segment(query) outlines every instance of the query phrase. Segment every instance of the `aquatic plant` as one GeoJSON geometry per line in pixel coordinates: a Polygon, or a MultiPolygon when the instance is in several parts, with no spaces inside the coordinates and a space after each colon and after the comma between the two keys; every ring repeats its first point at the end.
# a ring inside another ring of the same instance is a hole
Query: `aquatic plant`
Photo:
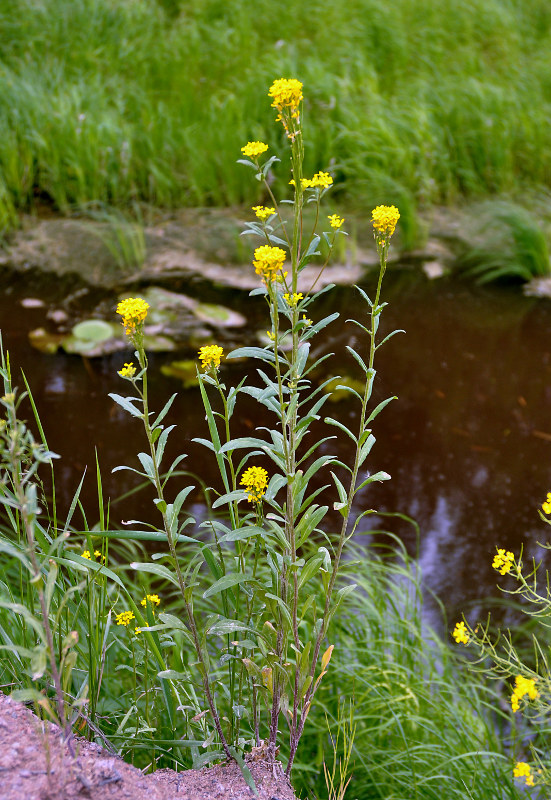
{"type": "Polygon", "coordinates": [[[534,278],[551,275],[551,266],[550,255],[545,234],[531,212],[515,204],[502,201],[494,201],[485,204],[477,209],[476,222],[472,235],[474,241],[461,258],[458,266],[468,277],[474,277],[479,284],[504,279],[519,279],[523,281],[529,281],[534,278]]]}

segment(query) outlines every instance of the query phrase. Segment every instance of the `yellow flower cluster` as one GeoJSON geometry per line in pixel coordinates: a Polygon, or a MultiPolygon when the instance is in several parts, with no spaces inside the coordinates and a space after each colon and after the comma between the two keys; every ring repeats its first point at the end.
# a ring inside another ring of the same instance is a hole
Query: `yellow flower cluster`
{"type": "Polygon", "coordinates": [[[513,771],[513,775],[515,778],[524,777],[527,786],[534,786],[534,781],[533,776],[531,773],[531,768],[529,764],[525,762],[517,762],[515,766],[513,771]]]}
{"type": "Polygon", "coordinates": [[[303,293],[294,293],[292,294],[286,293],[283,295],[287,303],[291,308],[296,307],[298,303],[303,297],[303,293]]]}
{"type": "Polygon", "coordinates": [[[118,625],[128,626],[132,619],[135,619],[135,615],[131,610],[119,613],[115,615],[116,623],[118,625]]]}
{"type": "Polygon", "coordinates": [[[310,187],[314,188],[318,187],[324,189],[322,188],[327,188],[333,184],[333,178],[329,173],[320,171],[314,175],[310,182],[310,187]]]}
{"type": "Polygon", "coordinates": [[[303,98],[302,90],[303,85],[298,79],[288,79],[282,78],[274,80],[269,90],[268,94],[272,99],[272,107],[276,108],[280,113],[284,109],[288,108],[293,116],[297,116],[299,105],[303,98]]]}
{"type": "Polygon", "coordinates": [[[158,606],[160,603],[160,597],[156,594],[148,594],[141,600],[141,605],[145,608],[148,602],[152,605],[158,606]]]}
{"type": "Polygon", "coordinates": [[[240,485],[244,486],[245,490],[248,494],[248,501],[254,503],[259,502],[264,495],[267,487],[268,479],[268,473],[264,468],[252,466],[248,468],[243,474],[240,481],[240,485]]]}
{"type": "Polygon", "coordinates": [[[550,513],[551,515],[551,492],[548,492],[547,495],[546,501],[542,504],[542,508],[545,514],[549,515],[550,513]]]}
{"type": "Polygon", "coordinates": [[[329,216],[328,215],[328,219],[332,228],[335,229],[339,229],[343,224],[345,220],[337,215],[338,214],[333,214],[329,216]]]}
{"type": "Polygon", "coordinates": [[[538,693],[535,687],[535,680],[522,677],[521,675],[517,675],[515,679],[515,687],[511,697],[511,703],[512,711],[515,712],[519,710],[519,702],[526,694],[531,700],[535,700],[538,696],[538,693]]]}
{"type": "Polygon", "coordinates": [[[514,561],[514,554],[510,551],[506,551],[502,548],[498,548],[497,553],[493,560],[492,567],[502,575],[509,573],[514,561]]]}
{"type": "Polygon", "coordinates": [[[256,272],[266,283],[271,282],[275,279],[276,273],[280,271],[286,259],[286,254],[284,250],[278,247],[274,247],[265,245],[255,249],[254,254],[254,259],[253,264],[256,272]]]}
{"type": "Polygon", "coordinates": [[[123,368],[117,372],[123,379],[124,377],[133,378],[136,372],[136,368],[134,367],[133,362],[125,363],[123,368]]]}
{"type": "Polygon", "coordinates": [[[255,212],[256,217],[263,221],[264,221],[274,214],[276,213],[274,207],[255,206],[251,209],[255,212]]]}
{"type": "Polygon", "coordinates": [[[128,298],[118,303],[116,312],[123,317],[122,322],[127,335],[132,335],[137,327],[145,320],[149,308],[149,304],[141,298],[128,298]]]}
{"type": "Polygon", "coordinates": [[[260,155],[268,150],[268,145],[262,142],[258,141],[248,142],[241,150],[246,157],[256,159],[260,155]]]}
{"type": "Polygon", "coordinates": [[[469,640],[469,635],[466,627],[464,622],[461,621],[456,624],[452,634],[453,637],[457,643],[468,644],[469,640]]]}
{"type": "Polygon", "coordinates": [[[198,353],[199,358],[201,361],[201,368],[205,370],[210,370],[211,368],[218,369],[220,366],[221,359],[223,356],[223,348],[217,345],[210,345],[201,347],[198,353]]]}
{"type": "MultiPolygon", "coordinates": [[[[95,550],[94,555],[95,559],[97,559],[105,561],[105,558],[99,550],[95,550]]],[[[82,552],[81,557],[92,561],[90,551],[86,550],[82,552]]]]}
{"type": "Polygon", "coordinates": [[[393,236],[397,222],[400,217],[398,209],[394,206],[387,206],[381,205],[372,210],[372,222],[377,240],[379,242],[393,236]]]}
{"type": "MultiPolygon", "coordinates": [[[[301,178],[301,186],[303,189],[310,188],[319,188],[324,189],[330,187],[333,183],[333,178],[329,173],[320,171],[314,175],[312,179],[305,178],[301,178]]],[[[295,186],[295,182],[293,178],[289,183],[290,185],[295,186]]]]}

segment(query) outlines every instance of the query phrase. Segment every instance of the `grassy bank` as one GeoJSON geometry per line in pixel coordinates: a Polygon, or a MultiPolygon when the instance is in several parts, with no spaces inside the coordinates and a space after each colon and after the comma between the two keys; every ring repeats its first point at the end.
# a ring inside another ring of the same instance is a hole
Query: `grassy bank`
{"type": "Polygon", "coordinates": [[[276,147],[281,133],[275,128],[266,89],[276,76],[293,75],[304,81],[309,144],[306,171],[331,168],[338,183],[335,199],[361,208],[383,199],[400,205],[440,202],[546,185],[551,174],[549,115],[551,102],[549,33],[551,14],[544,0],[475,0],[465,5],[446,0],[398,0],[387,8],[374,0],[336,2],[307,0],[286,6],[262,0],[252,6],[242,1],[196,0],[186,3],[145,0],[1,0],[0,11],[1,68],[0,73],[0,224],[8,224],[16,210],[29,208],[41,197],[63,211],[93,201],[123,206],[137,200],[161,206],[252,203],[261,199],[246,170],[234,164],[245,141],[261,137],[276,147]]]}

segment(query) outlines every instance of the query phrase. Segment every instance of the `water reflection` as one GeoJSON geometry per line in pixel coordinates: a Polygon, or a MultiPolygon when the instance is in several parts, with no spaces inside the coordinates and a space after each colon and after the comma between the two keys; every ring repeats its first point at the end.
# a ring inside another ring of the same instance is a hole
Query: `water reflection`
{"type": "MultiPolygon", "coordinates": [[[[551,324],[551,302],[522,296],[518,287],[478,289],[441,280],[434,283],[405,269],[385,277],[388,305],[383,317],[383,333],[398,327],[407,330],[390,340],[379,353],[374,404],[395,393],[398,397],[373,423],[377,441],[368,464],[370,471],[386,470],[393,481],[373,485],[356,498],[358,512],[367,508],[402,512],[416,519],[420,527],[419,558],[426,584],[440,595],[452,615],[488,594],[498,596],[491,562],[496,545],[541,556],[535,543],[548,540],[548,528],[537,517],[537,510],[551,486],[551,351],[548,334],[551,324]]],[[[83,501],[93,521],[95,512],[95,446],[103,469],[106,496],[116,497],[135,488],[136,476],[129,472],[110,473],[120,463],[136,464],[135,453],[144,445],[139,425],[108,398],[108,391],[123,391],[116,373],[127,354],[86,362],[78,357],[44,356],[30,349],[26,332],[41,323],[46,309],[27,309],[22,315],[17,296],[0,298],[0,324],[13,364],[23,367],[30,381],[51,446],[64,457],[57,467],[56,485],[66,508],[87,464],[83,501]]],[[[190,439],[207,431],[197,389],[180,391],[171,421],[177,424],[167,457],[189,453],[184,469],[201,474],[207,484],[217,485],[214,459],[190,439]]],[[[358,378],[354,360],[342,356],[346,343],[363,349],[355,328],[341,321],[331,327],[323,341],[316,341],[316,356],[327,350],[340,354],[331,365],[326,362],[315,377],[318,381],[343,372],[358,378]]],[[[340,309],[344,318],[359,307],[354,291],[340,289],[320,298],[316,318],[340,309]]],[[[179,385],[161,375],[159,368],[169,357],[151,357],[151,406],[158,409],[179,385]]],[[[112,506],[112,524],[149,514],[150,490],[112,506]]],[[[245,435],[263,423],[253,402],[244,397],[234,435],[245,435]]],[[[262,306],[249,299],[224,297],[224,302],[249,315],[253,328],[262,328],[262,306]]],[[[354,427],[358,409],[348,401],[326,405],[326,413],[354,427]]],[[[396,520],[391,523],[413,554],[417,547],[415,530],[405,522],[396,520]]],[[[243,376],[244,365],[224,366],[222,376],[230,384],[243,376]]],[[[361,522],[359,535],[390,522],[370,515],[361,522]]],[[[206,514],[199,489],[191,498],[193,513],[201,520],[206,514]]],[[[321,423],[314,427],[309,440],[329,434],[321,423]]],[[[327,476],[318,475],[319,486],[329,483],[327,476]]],[[[335,445],[329,441],[322,449],[333,453],[335,445]]],[[[338,449],[337,456],[347,459],[346,449],[338,449]]]]}

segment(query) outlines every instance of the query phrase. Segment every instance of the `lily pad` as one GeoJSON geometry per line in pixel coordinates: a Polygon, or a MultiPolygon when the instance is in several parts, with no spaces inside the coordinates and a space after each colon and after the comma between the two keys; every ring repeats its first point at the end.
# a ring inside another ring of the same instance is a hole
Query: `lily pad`
{"type": "Polygon", "coordinates": [[[336,388],[341,386],[345,386],[353,389],[362,396],[365,389],[365,382],[348,376],[344,376],[339,378],[335,378],[326,385],[322,391],[326,394],[330,394],[329,398],[330,402],[338,402],[349,399],[351,398],[351,394],[342,388],[336,388]]]}
{"type": "Polygon", "coordinates": [[[184,388],[190,388],[198,385],[197,370],[197,361],[193,360],[183,360],[179,361],[174,361],[169,364],[161,365],[161,371],[163,375],[181,380],[183,384],[184,388]]]}
{"type": "Polygon", "coordinates": [[[29,341],[32,347],[41,352],[47,354],[55,354],[58,350],[63,339],[65,338],[63,334],[53,334],[48,332],[43,328],[37,328],[37,329],[30,331],[28,335],[29,341]]]}
{"type": "Polygon", "coordinates": [[[205,303],[199,303],[192,309],[195,316],[200,320],[214,327],[220,328],[237,327],[243,327],[246,323],[246,318],[242,315],[224,306],[205,303]]]}
{"type": "MultiPolygon", "coordinates": [[[[115,335],[112,324],[102,320],[94,319],[89,319],[76,324],[72,329],[72,336],[76,339],[96,344],[111,339],[115,335]]],[[[121,332],[117,325],[117,335],[121,332]]]]}

